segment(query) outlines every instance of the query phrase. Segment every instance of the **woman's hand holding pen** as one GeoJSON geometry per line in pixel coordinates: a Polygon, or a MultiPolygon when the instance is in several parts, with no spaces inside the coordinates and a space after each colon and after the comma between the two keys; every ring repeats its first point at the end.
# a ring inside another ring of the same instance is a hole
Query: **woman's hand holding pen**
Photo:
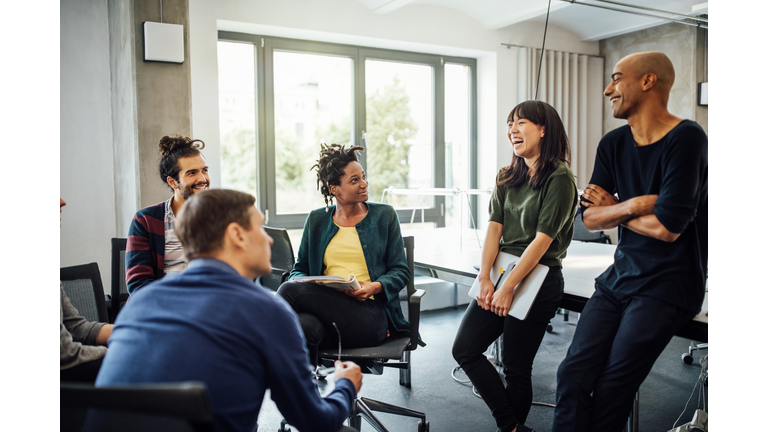
{"type": "Polygon", "coordinates": [[[507,316],[514,298],[516,283],[510,283],[510,278],[508,277],[498,289],[493,293],[493,297],[490,303],[490,310],[494,313],[502,317],[507,316]]]}

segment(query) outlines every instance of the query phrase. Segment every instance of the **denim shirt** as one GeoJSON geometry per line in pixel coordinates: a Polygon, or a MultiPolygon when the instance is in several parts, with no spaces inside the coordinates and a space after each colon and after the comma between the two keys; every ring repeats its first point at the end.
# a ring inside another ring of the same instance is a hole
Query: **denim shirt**
{"type": "MultiPolygon", "coordinates": [[[[382,304],[387,312],[390,332],[409,332],[409,324],[403,315],[399,300],[399,293],[406,284],[411,275],[406,259],[398,217],[394,209],[389,205],[367,201],[368,213],[364,219],[355,225],[371,280],[382,284],[382,292],[374,296],[374,300],[382,304]]],[[[333,215],[337,206],[329,206],[328,212],[324,207],[311,212],[306,220],[296,262],[289,276],[289,280],[303,276],[318,276],[323,274],[323,259],[327,246],[339,229],[333,222],[333,215]]]]}

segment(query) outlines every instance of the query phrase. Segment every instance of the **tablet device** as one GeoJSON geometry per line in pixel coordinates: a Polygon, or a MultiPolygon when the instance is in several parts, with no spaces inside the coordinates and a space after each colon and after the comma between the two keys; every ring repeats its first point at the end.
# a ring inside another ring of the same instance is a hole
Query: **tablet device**
{"type": "MultiPolygon", "coordinates": [[[[538,293],[550,268],[541,264],[537,264],[531,271],[515,288],[515,294],[508,314],[521,320],[525,319],[538,293]]],[[[495,289],[502,285],[506,277],[509,273],[520,260],[520,257],[503,252],[499,252],[495,260],[492,268],[490,277],[495,289]]],[[[471,299],[476,299],[479,292],[479,276],[475,280],[468,294],[471,299]]]]}

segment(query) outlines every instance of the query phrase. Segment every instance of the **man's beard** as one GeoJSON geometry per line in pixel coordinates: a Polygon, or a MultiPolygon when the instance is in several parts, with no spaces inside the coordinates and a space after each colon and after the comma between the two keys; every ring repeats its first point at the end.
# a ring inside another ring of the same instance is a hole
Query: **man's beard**
{"type": "Polygon", "coordinates": [[[198,182],[196,183],[191,185],[185,186],[179,190],[181,194],[184,199],[185,200],[189,199],[189,197],[195,193],[197,191],[193,188],[201,184],[205,184],[207,189],[209,186],[209,182],[198,182]]]}

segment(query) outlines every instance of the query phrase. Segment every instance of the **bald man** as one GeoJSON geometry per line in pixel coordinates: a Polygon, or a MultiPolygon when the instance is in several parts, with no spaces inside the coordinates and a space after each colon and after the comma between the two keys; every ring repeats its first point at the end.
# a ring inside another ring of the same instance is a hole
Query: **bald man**
{"type": "Polygon", "coordinates": [[[553,425],[553,432],[574,431],[621,432],[630,413],[635,393],[674,334],[700,311],[704,295],[707,266],[708,163],[706,134],[697,123],[676,117],[666,109],[674,77],[674,68],[668,57],[661,52],[643,52],[625,57],[617,63],[604,94],[610,101],[614,117],[627,120],[627,124],[606,134],[599,144],[592,178],[581,198],[584,225],[594,231],[619,227],[619,241],[612,266],[596,279],[595,292],[584,308],[567,354],[558,371],[557,400],[553,425]]]}

